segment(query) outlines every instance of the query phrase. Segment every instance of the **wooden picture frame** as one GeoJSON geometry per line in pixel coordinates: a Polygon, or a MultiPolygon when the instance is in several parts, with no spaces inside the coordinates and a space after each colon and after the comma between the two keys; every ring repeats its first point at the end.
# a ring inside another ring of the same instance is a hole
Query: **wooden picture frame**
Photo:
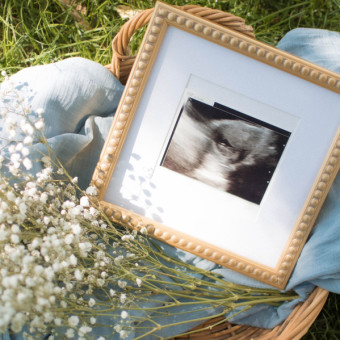
{"type": "Polygon", "coordinates": [[[332,72],[251,38],[162,3],[157,3],[128,81],[92,180],[98,191],[98,198],[106,213],[112,220],[138,230],[146,228],[150,236],[278,288],[285,287],[339,168],[340,140],[339,134],[340,118],[340,75],[332,72]],[[216,153],[220,164],[215,164],[216,153]]]}

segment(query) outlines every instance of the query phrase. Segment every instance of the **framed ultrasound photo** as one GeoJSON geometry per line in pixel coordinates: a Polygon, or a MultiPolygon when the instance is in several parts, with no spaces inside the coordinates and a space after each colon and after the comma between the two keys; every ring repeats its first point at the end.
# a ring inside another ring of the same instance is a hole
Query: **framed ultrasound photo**
{"type": "Polygon", "coordinates": [[[91,182],[97,187],[99,201],[108,217],[114,221],[138,230],[146,230],[150,236],[280,289],[285,287],[339,168],[340,142],[340,75],[330,71],[246,36],[163,3],[157,3],[137,56],[91,182]]]}

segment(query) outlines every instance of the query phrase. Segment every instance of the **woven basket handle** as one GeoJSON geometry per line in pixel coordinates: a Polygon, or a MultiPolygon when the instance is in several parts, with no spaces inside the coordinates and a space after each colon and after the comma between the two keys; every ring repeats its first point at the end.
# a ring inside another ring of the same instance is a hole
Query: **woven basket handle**
{"type": "MultiPolygon", "coordinates": [[[[113,56],[111,64],[110,64],[105,67],[110,70],[115,76],[118,80],[119,79],[124,85],[128,77],[134,62],[135,56],[128,55],[128,49],[131,38],[136,31],[148,23],[154,10],[155,9],[151,8],[138,13],[123,25],[118,33],[115,37],[112,42],[113,56]]],[[[244,19],[222,11],[194,5],[186,5],[184,6],[178,6],[180,9],[197,16],[211,21],[254,38],[253,28],[245,23],[244,19]]]]}

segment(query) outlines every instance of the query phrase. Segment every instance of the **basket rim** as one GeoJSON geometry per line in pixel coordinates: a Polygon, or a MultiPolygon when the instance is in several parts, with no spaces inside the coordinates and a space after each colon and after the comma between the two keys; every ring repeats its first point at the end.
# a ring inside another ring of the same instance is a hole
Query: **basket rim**
{"type": "MultiPolygon", "coordinates": [[[[105,67],[123,84],[125,84],[132,68],[136,56],[129,54],[129,44],[135,32],[139,29],[148,24],[154,11],[154,8],[150,8],[139,12],[127,21],[121,28],[112,41],[112,46],[113,54],[111,63],[105,67]]],[[[255,35],[252,27],[246,24],[244,19],[227,12],[197,5],[186,5],[182,6],[174,6],[176,7],[206,20],[208,20],[248,36],[255,39],[255,35]]]]}

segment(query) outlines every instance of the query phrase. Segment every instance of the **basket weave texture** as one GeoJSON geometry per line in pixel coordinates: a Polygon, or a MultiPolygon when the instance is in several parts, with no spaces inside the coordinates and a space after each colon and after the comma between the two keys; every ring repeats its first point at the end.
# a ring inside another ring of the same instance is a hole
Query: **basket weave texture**
{"type": "MultiPolygon", "coordinates": [[[[118,33],[112,42],[113,56],[111,64],[106,66],[122,84],[126,83],[128,77],[136,57],[128,54],[129,50],[129,43],[134,33],[148,23],[153,13],[153,8],[138,13],[123,25],[118,33]]],[[[221,25],[252,37],[254,37],[253,28],[245,23],[244,19],[235,16],[229,13],[194,5],[177,6],[177,7],[189,13],[221,25]]]]}
{"type": "MultiPolygon", "coordinates": [[[[283,340],[297,340],[304,336],[321,311],[327,299],[329,292],[317,286],[306,301],[297,305],[287,319],[281,324],[270,330],[250,326],[233,324],[223,319],[223,317],[213,318],[205,322],[194,329],[195,332],[184,336],[179,336],[173,339],[180,340],[188,339],[201,340],[208,340],[212,339],[217,340],[229,339],[236,340],[270,340],[274,339],[283,340]]],[[[138,13],[123,25],[118,33],[113,40],[112,45],[113,52],[112,63],[106,66],[123,85],[127,80],[135,60],[135,56],[129,54],[129,44],[132,37],[135,32],[148,23],[153,13],[153,8],[138,13]]],[[[245,35],[255,38],[252,27],[245,24],[244,19],[235,16],[229,13],[194,5],[178,6],[184,11],[234,30],[245,35]]]]}

